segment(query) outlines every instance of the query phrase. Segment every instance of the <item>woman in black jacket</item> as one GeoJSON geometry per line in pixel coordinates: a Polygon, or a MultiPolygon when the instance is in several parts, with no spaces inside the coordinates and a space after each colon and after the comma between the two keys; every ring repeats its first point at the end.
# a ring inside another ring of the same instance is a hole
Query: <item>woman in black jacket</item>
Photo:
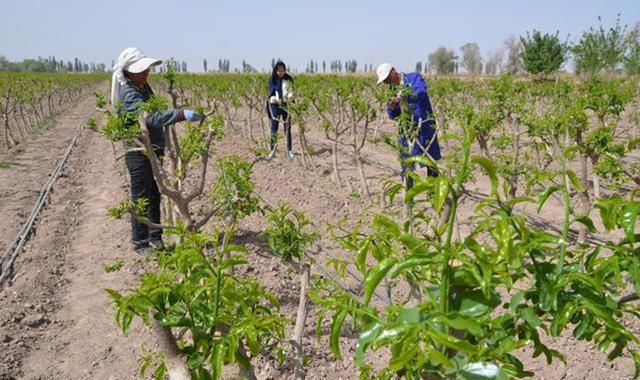
{"type": "Polygon", "coordinates": [[[293,159],[295,155],[292,149],[291,126],[289,118],[289,114],[286,109],[287,103],[293,101],[293,93],[291,87],[293,79],[286,71],[286,66],[284,62],[278,60],[273,69],[272,74],[269,78],[269,99],[267,105],[268,114],[271,124],[270,152],[267,158],[271,159],[275,155],[277,135],[280,120],[284,125],[284,129],[286,137],[287,149],[289,158],[293,159]]]}

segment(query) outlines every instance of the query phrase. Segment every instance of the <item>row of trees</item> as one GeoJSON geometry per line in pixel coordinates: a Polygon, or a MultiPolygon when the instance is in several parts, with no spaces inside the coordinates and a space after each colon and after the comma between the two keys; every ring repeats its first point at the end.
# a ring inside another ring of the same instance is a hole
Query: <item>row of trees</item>
{"type": "Polygon", "coordinates": [[[74,58],[73,62],[55,58],[55,56],[47,57],[39,57],[36,59],[25,59],[19,62],[11,62],[4,56],[0,56],[0,71],[5,72],[82,72],[86,73],[105,72],[105,64],[101,63],[97,64],[93,62],[88,63],[80,61],[78,58],[74,58]]]}
{"type": "MultiPolygon", "coordinates": [[[[358,65],[358,61],[354,59],[342,61],[338,60],[331,61],[329,64],[329,73],[338,73],[342,72],[344,67],[344,72],[349,73],[353,73],[357,72],[358,65]]],[[[319,66],[319,62],[312,60],[305,66],[305,73],[320,73],[319,66]]],[[[363,72],[368,72],[373,70],[373,64],[369,64],[365,63],[363,68],[363,72]]],[[[326,61],[322,61],[322,73],[327,73],[327,65],[326,61]]]]}
{"type": "MultiPolygon", "coordinates": [[[[504,43],[505,50],[500,50],[490,53],[484,65],[478,44],[474,42],[463,45],[460,49],[460,56],[453,50],[442,46],[428,56],[428,61],[424,68],[424,73],[441,74],[450,74],[457,73],[461,70],[468,74],[479,74],[483,73],[492,75],[504,72],[515,74],[547,74],[560,70],[572,56],[575,66],[575,71],[579,73],[613,72],[635,74],[640,73],[640,22],[629,31],[618,19],[615,25],[607,29],[601,25],[597,29],[592,27],[583,33],[579,41],[574,44],[561,40],[558,31],[554,34],[541,32],[536,30],[518,38],[511,36],[504,43]],[[507,56],[505,61],[505,51],[507,56]]],[[[423,71],[422,62],[417,62],[416,71],[423,71]]]]}

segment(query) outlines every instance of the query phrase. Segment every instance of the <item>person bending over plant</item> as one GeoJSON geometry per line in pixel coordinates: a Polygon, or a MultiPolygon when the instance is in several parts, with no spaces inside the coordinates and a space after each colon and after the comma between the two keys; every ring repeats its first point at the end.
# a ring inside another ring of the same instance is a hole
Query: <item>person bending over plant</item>
{"type": "MultiPolygon", "coordinates": [[[[394,67],[387,63],[383,63],[377,67],[377,84],[389,84],[394,94],[393,98],[387,102],[387,112],[390,119],[398,121],[398,146],[400,153],[402,176],[408,188],[413,186],[413,180],[405,174],[407,169],[414,170],[414,164],[407,165],[405,161],[408,157],[423,156],[428,156],[434,163],[441,158],[441,154],[436,132],[431,103],[427,91],[427,83],[419,72],[406,73],[398,72],[394,67]]],[[[427,172],[429,176],[439,176],[436,167],[427,166],[427,172]]]]}

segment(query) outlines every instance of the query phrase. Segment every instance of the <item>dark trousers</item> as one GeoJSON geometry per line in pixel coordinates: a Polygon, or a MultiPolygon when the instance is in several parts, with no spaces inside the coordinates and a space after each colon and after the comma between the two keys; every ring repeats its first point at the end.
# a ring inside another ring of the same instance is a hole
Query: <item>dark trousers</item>
{"type": "Polygon", "coordinates": [[[269,115],[271,123],[271,130],[270,149],[273,150],[277,139],[277,135],[279,127],[279,120],[284,120],[284,130],[286,138],[287,150],[291,152],[292,148],[291,125],[289,121],[289,116],[287,111],[273,104],[268,104],[268,108],[270,106],[269,115]]]}
{"type": "MultiPolygon", "coordinates": [[[[126,165],[130,174],[131,190],[131,200],[134,202],[140,198],[146,198],[149,202],[146,211],[146,216],[150,222],[160,224],[160,201],[161,197],[153,176],[151,165],[147,157],[141,152],[127,152],[125,156],[126,165]]],[[[162,230],[156,229],[150,229],[144,224],[132,218],[131,224],[132,228],[132,242],[135,249],[141,248],[149,246],[149,240],[154,241],[161,240],[162,230]]]]}

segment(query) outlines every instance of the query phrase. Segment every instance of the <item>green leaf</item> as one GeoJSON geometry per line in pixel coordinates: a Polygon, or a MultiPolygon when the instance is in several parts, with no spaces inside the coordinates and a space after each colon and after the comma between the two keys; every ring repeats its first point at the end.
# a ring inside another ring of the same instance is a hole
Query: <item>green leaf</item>
{"type": "Polygon", "coordinates": [[[440,364],[446,368],[450,368],[453,367],[453,363],[449,360],[449,358],[440,351],[436,349],[430,349],[428,353],[430,359],[435,362],[440,364]]]}
{"type": "Polygon", "coordinates": [[[435,179],[435,190],[433,196],[432,203],[436,212],[440,213],[446,200],[449,193],[449,183],[448,178],[444,176],[440,176],[435,179]]]}
{"type": "Polygon", "coordinates": [[[423,330],[424,334],[432,338],[439,344],[455,350],[461,353],[469,355],[473,355],[478,351],[478,347],[468,342],[459,339],[447,334],[442,333],[437,331],[429,330],[423,330]]]}
{"type": "Polygon", "coordinates": [[[417,306],[407,309],[402,309],[396,318],[396,323],[403,323],[416,324],[420,322],[420,312],[417,306]]]}
{"type": "Polygon", "coordinates": [[[639,353],[636,351],[631,351],[631,354],[633,358],[635,371],[634,374],[634,378],[636,378],[640,377],[640,353],[639,353]]]}
{"type": "Polygon", "coordinates": [[[458,374],[462,380],[490,380],[507,379],[506,375],[502,373],[499,367],[493,364],[489,363],[484,363],[477,362],[473,363],[469,363],[458,372],[458,374]]]}
{"type": "Polygon", "coordinates": [[[213,353],[210,359],[211,366],[212,372],[212,377],[215,379],[219,379],[222,375],[222,369],[224,364],[224,360],[226,352],[223,342],[218,341],[214,343],[213,353]]]}
{"type": "Polygon", "coordinates": [[[478,318],[486,315],[492,311],[496,307],[500,304],[500,298],[494,293],[492,293],[490,298],[488,298],[479,290],[465,291],[460,298],[456,302],[458,312],[462,315],[478,318]]]}
{"type": "Polygon", "coordinates": [[[189,358],[187,364],[189,368],[189,369],[193,370],[201,367],[203,363],[205,360],[205,356],[198,352],[194,352],[189,358]]]}
{"type": "Polygon", "coordinates": [[[582,193],[586,191],[584,187],[580,181],[578,179],[576,173],[572,170],[568,170],[567,169],[566,174],[569,178],[573,186],[577,191],[582,193]]]}
{"type": "Polygon", "coordinates": [[[433,318],[434,320],[443,324],[456,330],[466,331],[475,336],[479,336],[483,335],[483,330],[480,324],[477,323],[473,318],[458,314],[459,313],[451,313],[448,315],[439,315],[433,318]]]}
{"type": "Polygon", "coordinates": [[[498,180],[496,172],[497,172],[495,165],[492,161],[485,157],[481,156],[473,156],[471,160],[472,162],[476,163],[482,167],[488,175],[491,182],[491,194],[495,196],[497,193],[498,184],[498,180]]]}
{"type": "Polygon", "coordinates": [[[383,328],[383,325],[379,322],[375,322],[366,327],[361,333],[358,341],[356,345],[355,353],[355,357],[356,363],[360,366],[364,364],[364,355],[367,349],[370,345],[378,336],[380,332],[383,328]]]}
{"type": "Polygon", "coordinates": [[[525,294],[524,290],[517,293],[511,298],[509,305],[509,308],[512,312],[516,310],[517,307],[524,298],[525,294]]]}
{"type": "Polygon", "coordinates": [[[541,210],[544,205],[550,196],[557,191],[561,189],[561,186],[555,185],[557,186],[552,186],[546,189],[545,190],[540,196],[538,202],[538,207],[537,211],[539,214],[541,210]]]}
{"type": "Polygon", "coordinates": [[[591,233],[596,233],[597,231],[593,222],[590,218],[584,215],[580,215],[576,217],[574,221],[582,224],[586,226],[588,231],[591,233]]]}
{"type": "Polygon", "coordinates": [[[340,341],[342,326],[347,315],[348,314],[346,310],[343,310],[335,314],[331,325],[330,342],[330,350],[338,360],[342,360],[340,349],[340,341]]]}
{"type": "Polygon", "coordinates": [[[387,257],[380,262],[375,266],[370,269],[367,273],[364,280],[364,304],[368,305],[372,296],[374,293],[377,287],[387,273],[397,262],[396,258],[387,257]]]}
{"type": "Polygon", "coordinates": [[[634,290],[637,295],[640,295],[640,261],[637,257],[633,257],[632,259],[633,263],[630,267],[630,273],[632,277],[634,284],[634,290]]]}
{"type": "Polygon", "coordinates": [[[531,327],[536,328],[541,327],[542,323],[540,319],[533,309],[529,307],[522,307],[517,309],[519,316],[527,322],[531,327]]]}
{"type": "Polygon", "coordinates": [[[414,186],[407,190],[404,200],[404,203],[407,204],[411,202],[415,197],[422,193],[423,193],[431,188],[433,179],[432,177],[428,177],[422,180],[414,182],[414,186]]]}
{"type": "Polygon", "coordinates": [[[572,159],[574,153],[582,150],[582,147],[577,145],[567,146],[563,151],[563,157],[567,159],[572,159]]]}
{"type": "Polygon", "coordinates": [[[376,215],[373,220],[374,227],[379,228],[383,228],[394,237],[396,238],[402,234],[402,231],[398,225],[395,221],[389,218],[382,215],[376,215]]]}
{"type": "Polygon", "coordinates": [[[395,263],[389,272],[389,276],[392,278],[396,278],[397,276],[402,274],[406,270],[418,269],[423,266],[431,263],[435,262],[434,257],[429,257],[422,255],[415,255],[407,257],[407,259],[395,263]]]}
{"type": "Polygon", "coordinates": [[[620,223],[622,228],[625,232],[628,240],[631,242],[635,242],[635,230],[637,219],[638,213],[640,209],[640,202],[635,204],[629,205],[624,208],[620,217],[620,223]]]}

